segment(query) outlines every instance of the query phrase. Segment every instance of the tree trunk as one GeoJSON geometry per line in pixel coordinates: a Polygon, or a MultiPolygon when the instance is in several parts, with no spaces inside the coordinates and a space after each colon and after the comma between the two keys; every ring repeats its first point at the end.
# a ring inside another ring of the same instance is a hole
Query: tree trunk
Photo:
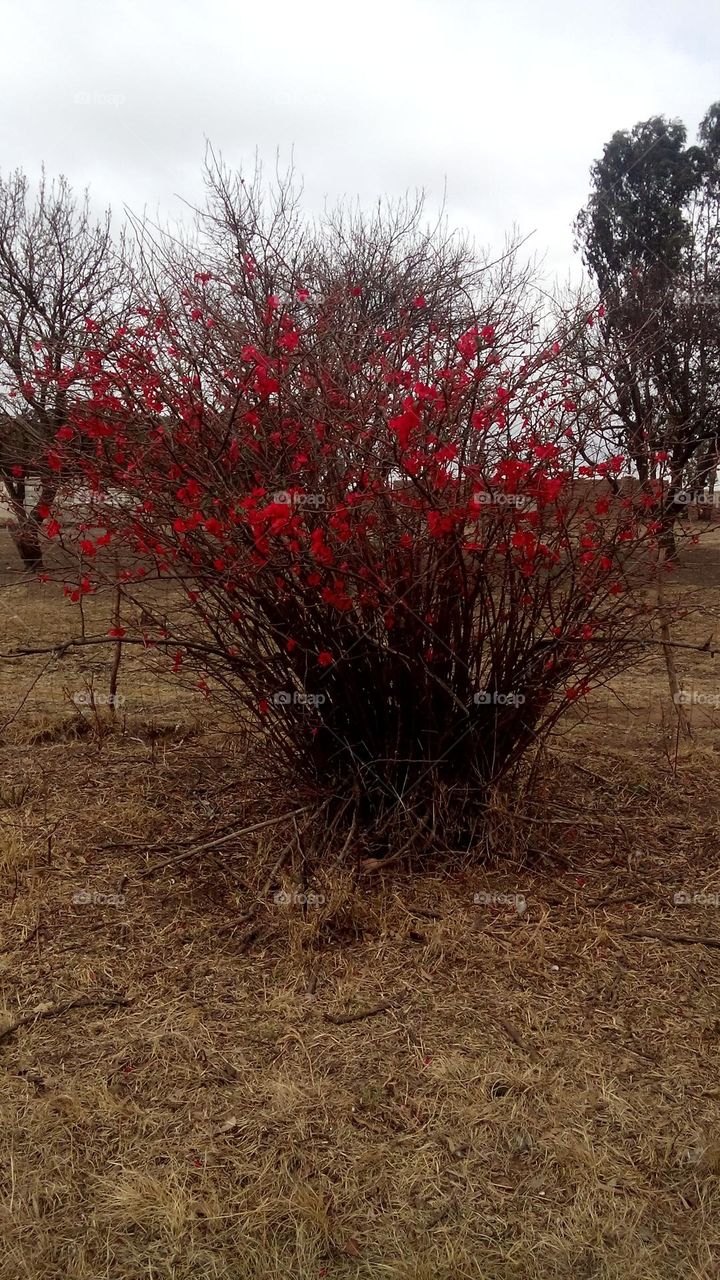
{"type": "Polygon", "coordinates": [[[670,612],[666,604],[663,581],[664,553],[660,548],[657,567],[657,603],[661,637],[670,692],[678,719],[679,729],[687,740],[692,736],[689,720],[685,708],[676,669],[670,630],[670,612]]]}
{"type": "Polygon", "coordinates": [[[39,536],[39,525],[26,518],[23,523],[11,526],[10,533],[24,566],[28,572],[36,573],[43,570],[43,559],[39,536]]]}
{"type": "Polygon", "coordinates": [[[57,480],[53,477],[47,476],[42,479],[40,496],[34,507],[28,511],[26,506],[27,492],[26,476],[15,479],[3,473],[2,480],[14,518],[9,524],[9,531],[25,569],[34,574],[43,570],[43,556],[40,534],[44,518],[40,513],[40,509],[47,511],[54,500],[57,490],[57,480]]]}
{"type": "Polygon", "coordinates": [[[679,564],[679,556],[675,532],[675,514],[671,511],[663,511],[661,518],[662,526],[658,540],[658,545],[663,552],[666,562],[675,565],[679,564]]]}

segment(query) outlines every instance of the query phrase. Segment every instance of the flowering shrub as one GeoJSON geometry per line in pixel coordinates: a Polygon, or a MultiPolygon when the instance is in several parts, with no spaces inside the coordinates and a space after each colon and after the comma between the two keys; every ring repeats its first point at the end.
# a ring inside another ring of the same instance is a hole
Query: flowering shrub
{"type": "Polygon", "coordinates": [[[192,668],[208,697],[223,698],[257,722],[259,743],[326,795],[355,798],[357,819],[374,823],[400,808],[433,828],[444,810],[458,830],[486,800],[489,787],[543,739],[558,716],[600,680],[636,655],[643,608],[632,594],[657,531],[611,485],[624,466],[620,456],[591,462],[592,424],[583,416],[582,392],[557,371],[562,333],[538,342],[522,297],[489,273],[485,294],[448,296],[444,274],[432,276],[430,253],[386,255],[386,290],[357,256],[369,243],[361,237],[344,257],[318,259],[315,245],[299,266],[259,237],[175,281],[173,277],[106,351],[84,366],[85,396],[48,455],[49,467],[81,466],[90,499],[72,531],[57,512],[46,526],[48,539],[70,538],[81,560],[77,581],[65,589],[78,601],[108,575],[111,550],[126,602],[143,602],[143,626],[125,620],[111,635],[145,639],[177,674],[192,668]],[[176,589],[173,607],[153,615],[146,584],[166,580],[176,589]],[[579,472],[606,483],[577,489],[579,472]]]}

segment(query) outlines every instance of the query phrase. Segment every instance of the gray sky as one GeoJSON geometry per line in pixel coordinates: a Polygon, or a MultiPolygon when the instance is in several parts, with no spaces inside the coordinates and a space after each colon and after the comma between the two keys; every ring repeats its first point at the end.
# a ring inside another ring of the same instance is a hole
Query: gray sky
{"type": "Polygon", "coordinates": [[[252,165],[256,149],[272,167],[277,149],[285,162],[293,153],[311,211],[346,195],[366,201],[423,187],[435,206],[446,192],[450,221],[466,226],[483,242],[498,248],[514,225],[527,234],[550,271],[565,274],[573,261],[571,221],[588,193],[588,168],[614,130],[659,113],[683,118],[692,136],[709,103],[720,97],[720,6],[712,0],[478,0],[368,0],[354,7],[335,0],[40,0],[0,0],[3,69],[0,78],[0,171],[20,166],[35,177],[43,160],[51,174],[62,171],[76,186],[90,185],[95,201],[178,216],[178,194],[197,199],[206,136],[232,165],[252,165]]]}

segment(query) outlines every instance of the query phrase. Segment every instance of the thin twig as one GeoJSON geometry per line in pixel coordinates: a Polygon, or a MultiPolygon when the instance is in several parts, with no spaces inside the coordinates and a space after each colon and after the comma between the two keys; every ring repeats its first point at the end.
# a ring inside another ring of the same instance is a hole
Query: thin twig
{"type": "Polygon", "coordinates": [[[238,950],[242,953],[248,950],[251,945],[262,933],[262,925],[257,925],[247,933],[240,943],[238,950]]]}
{"type": "Polygon", "coordinates": [[[292,839],[281,851],[272,868],[253,905],[234,919],[232,928],[241,923],[246,923],[254,917],[259,907],[266,897],[279,871],[282,867],[294,845],[297,831],[292,839]]]}
{"type": "Polygon", "coordinates": [[[317,961],[310,975],[305,993],[310,996],[315,994],[322,964],[322,956],[317,961]]]}
{"type": "Polygon", "coordinates": [[[178,855],[173,855],[150,867],[140,873],[139,878],[141,879],[160,870],[169,865],[179,863],[189,859],[198,854],[214,848],[233,839],[246,835],[288,819],[298,814],[305,812],[305,808],[290,813],[267,819],[249,826],[226,834],[214,840],[196,845],[178,855]]]}
{"type": "Polygon", "coordinates": [[[366,1009],[354,1012],[334,1015],[329,1013],[324,1013],[324,1020],[335,1025],[342,1025],[362,1020],[377,1015],[390,1009],[394,1005],[394,1000],[388,1000],[366,1009]]]}
{"type": "MultiPolygon", "coordinates": [[[[103,636],[81,636],[39,647],[20,647],[0,653],[0,660],[12,661],[22,657],[48,654],[61,658],[70,648],[100,645],[111,645],[115,643],[114,637],[103,636]]],[[[618,639],[617,643],[632,646],[643,645],[651,647],[665,647],[669,644],[671,648],[706,653],[713,658],[720,653],[720,647],[716,648],[709,647],[708,642],[701,644],[677,641],[667,641],[650,637],[634,637],[630,639],[618,639]]],[[[208,654],[214,652],[212,645],[185,640],[154,638],[151,643],[154,648],[164,648],[176,646],[181,643],[185,650],[208,654]]],[[[127,635],[124,639],[124,645],[135,645],[148,649],[149,641],[127,635]]],[[[568,640],[556,639],[557,646],[564,644],[575,645],[577,640],[568,640]]],[[[604,643],[604,639],[590,639],[586,642],[591,645],[604,643]]]]}
{"type": "Polygon", "coordinates": [[[41,926],[39,921],[34,927],[20,942],[9,944],[0,948],[0,954],[13,950],[17,947],[23,946],[32,941],[38,934],[41,926]]]}
{"type": "MultiPolygon", "coordinates": [[[[111,715],[116,718],[117,712],[116,708],[118,676],[122,657],[123,646],[122,641],[121,612],[122,592],[119,583],[116,588],[112,620],[117,639],[110,675],[109,690],[109,704],[111,715]]],[[[116,560],[116,571],[118,566],[116,560]]]]}
{"type": "Polygon", "coordinates": [[[647,938],[683,944],[698,944],[710,947],[720,948],[720,938],[715,938],[697,935],[667,933],[659,931],[647,930],[637,930],[632,932],[626,932],[620,935],[629,938],[647,938]]]}
{"type": "Polygon", "coordinates": [[[41,1018],[58,1016],[73,1008],[110,1007],[125,1006],[131,1004],[131,999],[122,996],[103,998],[98,998],[81,996],[57,1004],[51,1003],[39,1005],[35,1010],[17,1016],[11,1020],[9,1024],[0,1029],[0,1041],[6,1038],[23,1025],[32,1023],[41,1018]]]}
{"type": "Polygon", "coordinates": [[[533,1046],[526,1043],[517,1029],[508,1021],[502,1016],[495,1014],[495,1019],[512,1041],[528,1055],[533,1062],[541,1062],[540,1056],[533,1046]]]}
{"type": "Polygon", "coordinates": [[[398,863],[408,852],[416,841],[417,835],[414,833],[408,841],[403,845],[399,851],[388,857],[380,859],[371,858],[365,859],[360,863],[360,871],[362,875],[370,875],[376,873],[382,872],[390,866],[398,863]]]}

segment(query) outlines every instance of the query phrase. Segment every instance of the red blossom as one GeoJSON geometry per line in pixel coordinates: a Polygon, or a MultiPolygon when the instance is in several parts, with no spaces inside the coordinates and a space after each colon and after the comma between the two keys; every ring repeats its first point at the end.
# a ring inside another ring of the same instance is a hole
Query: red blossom
{"type": "Polygon", "coordinates": [[[465,361],[470,361],[477,353],[479,342],[478,328],[475,326],[466,331],[457,341],[456,346],[458,351],[465,361]]]}
{"type": "Polygon", "coordinates": [[[430,535],[436,538],[445,536],[452,533],[455,523],[455,519],[452,514],[435,511],[429,511],[426,518],[430,535]]]}
{"type": "Polygon", "coordinates": [[[325,541],[325,532],[323,528],[319,527],[312,531],[310,542],[310,550],[314,559],[323,564],[331,564],[334,559],[333,553],[325,541]]]}
{"type": "Polygon", "coordinates": [[[296,351],[299,345],[300,340],[299,335],[296,330],[291,330],[283,335],[279,340],[278,345],[282,349],[291,353],[296,351]]]}
{"type": "Polygon", "coordinates": [[[412,398],[405,401],[405,407],[403,413],[390,419],[387,426],[396,436],[401,449],[407,451],[411,434],[420,427],[420,419],[413,406],[412,398]]]}

